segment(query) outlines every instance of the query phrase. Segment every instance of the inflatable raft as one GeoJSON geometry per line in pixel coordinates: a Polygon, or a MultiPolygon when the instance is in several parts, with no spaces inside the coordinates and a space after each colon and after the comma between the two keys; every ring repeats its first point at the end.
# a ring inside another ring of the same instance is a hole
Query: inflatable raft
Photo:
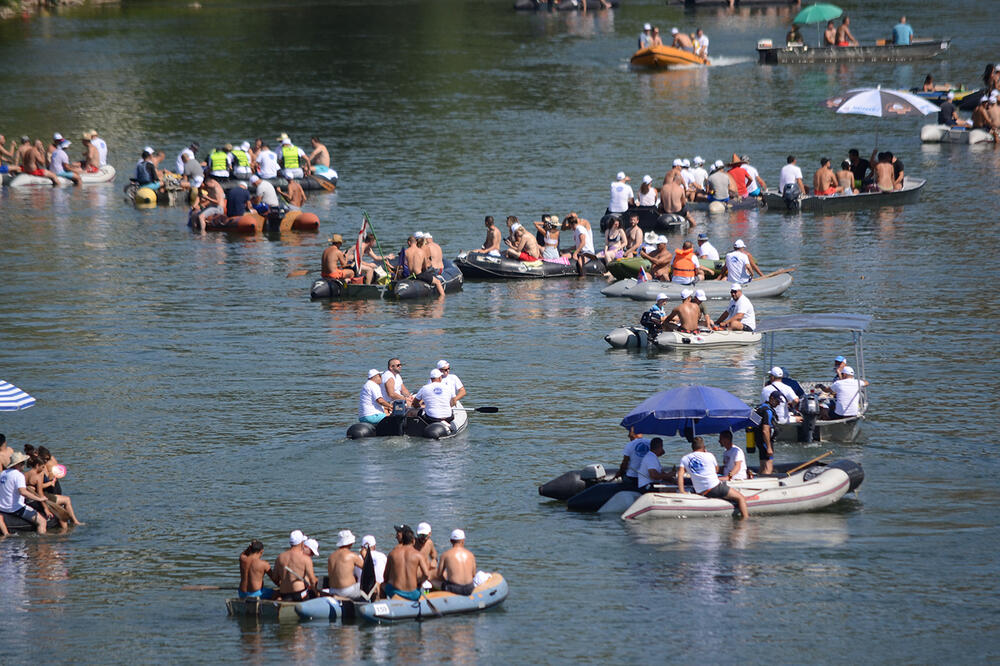
{"type": "MultiPolygon", "coordinates": [[[[411,278],[390,282],[388,287],[387,296],[402,300],[406,300],[435,297],[438,295],[435,287],[423,281],[411,278]]],[[[440,275],[445,293],[453,293],[462,290],[464,278],[463,273],[451,260],[443,259],[444,267],[440,275]]]]}
{"type": "MultiPolygon", "coordinates": [[[[38,186],[52,187],[53,183],[49,178],[19,173],[21,174],[3,174],[3,184],[12,188],[38,186]]],[[[105,183],[113,181],[117,173],[113,166],[107,165],[95,172],[89,173],[82,173],[80,177],[82,185],[105,183]]],[[[73,181],[67,178],[59,177],[59,186],[74,186],[73,181]]]]}
{"type": "Polygon", "coordinates": [[[322,278],[315,280],[310,290],[310,300],[333,299],[382,299],[389,285],[355,283],[347,280],[328,278],[322,278]]]}
{"type": "MultiPolygon", "coordinates": [[[[16,515],[4,512],[0,513],[9,532],[22,532],[35,531],[35,524],[24,519],[16,515]]],[[[59,528],[59,523],[57,518],[53,515],[47,522],[47,530],[55,530],[59,528]]]]}
{"type": "Polygon", "coordinates": [[[429,439],[445,439],[454,437],[466,430],[468,426],[468,415],[459,402],[453,412],[454,421],[450,424],[442,422],[427,422],[422,415],[414,416],[407,416],[404,409],[398,409],[376,424],[358,422],[351,425],[347,430],[346,437],[350,439],[359,439],[371,437],[402,436],[421,437],[429,439]]]}
{"type": "MultiPolygon", "coordinates": [[[[335,188],[338,181],[338,173],[332,169],[324,174],[315,173],[296,180],[304,191],[331,191],[335,188]]],[[[230,178],[215,178],[225,192],[238,186],[242,183],[248,183],[249,177],[245,178],[228,177],[230,178]]],[[[282,177],[264,179],[276,187],[287,188],[288,180],[282,177]]]]}
{"type": "Polygon", "coordinates": [[[653,231],[660,233],[678,233],[687,228],[688,222],[683,216],[669,213],[661,213],[656,206],[639,206],[633,207],[622,213],[613,213],[607,210],[600,221],[600,233],[605,233],[610,226],[612,219],[618,219],[622,228],[627,230],[629,218],[633,215],[637,215],[639,227],[645,232],[653,231]]]}
{"type": "MultiPolygon", "coordinates": [[[[681,291],[686,288],[702,289],[708,299],[730,299],[729,286],[728,281],[702,281],[690,286],[670,282],[648,281],[639,283],[634,278],[618,281],[602,289],[601,293],[609,297],[626,297],[642,301],[655,301],[659,293],[666,293],[670,299],[679,300],[681,291]]],[[[790,272],[770,277],[757,279],[743,285],[743,294],[750,298],[773,297],[782,295],[791,285],[792,279],[790,272]]]]}
{"type": "MultiPolygon", "coordinates": [[[[248,213],[235,217],[227,217],[222,215],[206,218],[205,231],[252,235],[264,231],[275,232],[280,231],[284,224],[289,230],[308,232],[317,232],[320,224],[319,218],[314,214],[295,209],[272,211],[266,218],[256,213],[248,213]]],[[[193,227],[193,221],[197,213],[193,211],[189,214],[188,225],[193,227]]]]}
{"type": "MultiPolygon", "coordinates": [[[[703,330],[693,334],[676,331],[661,331],[653,342],[654,347],[669,349],[685,348],[689,349],[747,345],[759,342],[762,338],[761,333],[737,331],[713,331],[703,330]]],[[[643,348],[649,345],[648,334],[645,328],[641,326],[621,327],[612,330],[603,338],[612,348],[643,348]]]]}
{"type": "Polygon", "coordinates": [[[476,587],[468,597],[442,591],[431,591],[421,596],[420,601],[409,601],[396,596],[391,599],[356,605],[357,615],[371,622],[380,623],[407,620],[424,620],[446,615],[475,612],[484,610],[499,605],[508,597],[508,585],[500,573],[491,573],[488,579],[482,584],[476,587]]]}
{"type": "MultiPolygon", "coordinates": [[[[857,463],[844,460],[825,466],[810,467],[783,478],[768,476],[742,481],[726,482],[746,497],[750,515],[798,513],[822,509],[838,502],[853,488],[851,475],[845,468],[861,468],[857,463]]],[[[693,493],[661,492],[642,493],[620,516],[626,520],[646,520],[658,518],[732,517],[736,511],[735,505],[724,499],[710,498],[693,493]]],[[[613,496],[608,502],[616,502],[613,496]]]]}
{"type": "MultiPolygon", "coordinates": [[[[618,280],[620,280],[637,277],[640,267],[648,269],[651,265],[649,261],[640,257],[634,257],[632,258],[620,259],[613,262],[607,266],[607,270],[618,280]]],[[[716,261],[704,259],[699,259],[699,263],[704,268],[716,272],[720,270],[725,264],[724,260],[720,260],[716,261]]]]}
{"type": "MultiPolygon", "coordinates": [[[[544,10],[553,11],[582,11],[584,8],[584,0],[562,0],[558,2],[554,0],[515,0],[513,7],[515,11],[540,11],[544,10]]],[[[586,7],[587,11],[603,10],[606,9],[599,0],[586,0],[586,7]]],[[[613,10],[618,7],[619,0],[607,0],[613,10]]]]}
{"type": "Polygon", "coordinates": [[[633,68],[646,69],[665,69],[682,66],[706,66],[710,64],[709,59],[699,56],[692,52],[666,45],[659,45],[639,49],[630,57],[630,64],[633,68]]]}
{"type": "Polygon", "coordinates": [[[281,601],[251,598],[244,599],[232,598],[226,600],[227,615],[238,617],[245,617],[282,622],[298,622],[304,620],[324,618],[332,621],[346,621],[354,619],[354,602],[346,602],[330,597],[319,597],[301,602],[281,601]]]}
{"type": "MultiPolygon", "coordinates": [[[[498,257],[480,253],[461,253],[453,262],[467,279],[529,279],[563,277],[572,277],[578,275],[575,264],[565,264],[545,261],[525,262],[505,257],[498,257]]],[[[584,274],[588,276],[602,276],[606,270],[604,262],[599,259],[594,259],[584,264],[584,274]]]]}
{"type": "Polygon", "coordinates": [[[954,127],[946,125],[926,125],[921,127],[920,136],[923,143],[953,143],[966,144],[991,143],[996,140],[991,133],[982,129],[971,129],[963,127],[954,127]]]}

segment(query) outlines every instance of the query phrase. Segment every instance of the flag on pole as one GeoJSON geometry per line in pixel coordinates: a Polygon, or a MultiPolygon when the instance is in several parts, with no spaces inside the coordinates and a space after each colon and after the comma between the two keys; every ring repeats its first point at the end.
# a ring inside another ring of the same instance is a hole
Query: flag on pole
{"type": "Polygon", "coordinates": [[[362,263],[363,255],[362,246],[365,238],[368,232],[368,220],[367,215],[363,215],[363,223],[361,227],[355,247],[355,267],[360,270],[362,263]]]}
{"type": "Polygon", "coordinates": [[[645,282],[650,280],[650,277],[646,271],[644,267],[640,267],[637,279],[637,282],[640,283],[645,282]]]}

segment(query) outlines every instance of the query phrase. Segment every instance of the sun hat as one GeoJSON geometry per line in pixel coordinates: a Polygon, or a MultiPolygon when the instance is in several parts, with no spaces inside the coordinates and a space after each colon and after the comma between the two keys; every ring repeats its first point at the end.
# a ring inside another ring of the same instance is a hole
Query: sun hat
{"type": "Polygon", "coordinates": [[[686,299],[692,296],[694,292],[693,291],[693,290],[689,288],[686,288],[681,290],[681,300],[686,299]]]}
{"type": "Polygon", "coordinates": [[[338,548],[345,546],[349,546],[355,543],[356,538],[350,530],[342,530],[338,532],[338,538],[336,546],[338,548]]]}
{"type": "Polygon", "coordinates": [[[442,370],[447,369],[445,368],[450,368],[450,365],[446,360],[442,359],[437,362],[436,367],[437,369],[442,370]]]}
{"type": "Polygon", "coordinates": [[[361,542],[362,546],[374,547],[376,544],[375,536],[371,535],[364,535],[361,542]]]}
{"type": "Polygon", "coordinates": [[[695,291],[695,298],[700,301],[706,301],[707,299],[705,292],[701,289],[699,289],[695,291]]]}
{"type": "Polygon", "coordinates": [[[27,460],[28,456],[22,452],[18,451],[14,451],[11,455],[10,460],[8,467],[12,467],[27,460]]]}
{"type": "Polygon", "coordinates": [[[424,238],[427,239],[432,239],[433,237],[431,233],[429,232],[424,232],[424,238]]]}
{"type": "Polygon", "coordinates": [[[431,526],[426,522],[421,522],[417,524],[416,533],[418,535],[427,535],[431,534],[431,526]]]}
{"type": "Polygon", "coordinates": [[[413,237],[416,239],[420,239],[424,238],[424,233],[421,231],[417,231],[413,233],[413,237]]]}
{"type": "Polygon", "coordinates": [[[59,144],[59,148],[65,148],[70,146],[72,142],[66,139],[63,139],[59,144]]]}
{"type": "Polygon", "coordinates": [[[55,132],[53,135],[53,140],[55,141],[59,141],[63,140],[64,137],[59,132],[55,132]]]}
{"type": "Polygon", "coordinates": [[[153,148],[149,146],[145,146],[142,151],[150,154],[152,154],[155,152],[153,148]]]}
{"type": "Polygon", "coordinates": [[[776,378],[782,378],[784,375],[783,371],[779,366],[775,366],[770,369],[769,374],[776,378]]]}
{"type": "Polygon", "coordinates": [[[451,532],[450,539],[452,541],[456,541],[465,540],[466,536],[462,529],[455,529],[451,532]]]}
{"type": "Polygon", "coordinates": [[[289,536],[289,542],[290,546],[296,546],[304,542],[307,537],[303,534],[301,530],[293,530],[289,536]]]}
{"type": "Polygon", "coordinates": [[[647,174],[643,176],[642,182],[645,184],[651,184],[652,180],[651,176],[647,174]]]}
{"type": "Polygon", "coordinates": [[[317,540],[310,538],[304,542],[306,546],[313,554],[313,556],[319,556],[319,545],[317,540]]]}
{"type": "Polygon", "coordinates": [[[657,244],[668,244],[668,240],[666,236],[661,235],[657,237],[657,244]]]}
{"type": "Polygon", "coordinates": [[[281,145],[291,145],[291,143],[290,139],[286,137],[287,138],[282,139],[281,141],[281,145]]]}
{"type": "Polygon", "coordinates": [[[738,283],[731,283],[730,286],[730,291],[742,291],[742,285],[738,283]]]}
{"type": "Polygon", "coordinates": [[[698,240],[708,240],[708,237],[706,233],[699,233],[697,237],[698,240]]]}
{"type": "Polygon", "coordinates": [[[437,379],[442,377],[442,375],[441,371],[436,368],[435,368],[430,371],[430,378],[433,379],[437,379]]]}
{"type": "Polygon", "coordinates": [[[334,233],[329,240],[330,244],[341,243],[343,243],[343,238],[340,234],[334,233]]]}
{"type": "Polygon", "coordinates": [[[841,370],[842,374],[847,375],[854,376],[854,371],[852,367],[850,366],[846,366],[841,370]]]}
{"type": "Polygon", "coordinates": [[[368,371],[368,378],[370,379],[376,376],[381,374],[378,370],[373,368],[368,371]]]}
{"type": "Polygon", "coordinates": [[[646,244],[654,245],[657,244],[658,236],[654,231],[650,231],[645,234],[643,239],[646,244]]]}
{"type": "Polygon", "coordinates": [[[667,294],[663,292],[661,292],[657,294],[656,301],[658,302],[662,300],[669,300],[669,298],[667,294]]]}
{"type": "Polygon", "coordinates": [[[256,174],[252,174],[250,177],[250,183],[256,183],[260,181],[260,177],[256,174]]]}
{"type": "Polygon", "coordinates": [[[743,248],[747,247],[742,239],[738,239],[734,242],[733,247],[737,249],[743,248]]]}

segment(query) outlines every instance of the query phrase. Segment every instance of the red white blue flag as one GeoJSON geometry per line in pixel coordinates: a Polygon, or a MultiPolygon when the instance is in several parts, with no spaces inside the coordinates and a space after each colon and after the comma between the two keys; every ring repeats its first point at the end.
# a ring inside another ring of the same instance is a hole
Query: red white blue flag
{"type": "Polygon", "coordinates": [[[637,282],[640,283],[645,282],[650,280],[650,277],[646,271],[644,267],[640,267],[637,279],[637,282]]]}
{"type": "Polygon", "coordinates": [[[362,226],[359,232],[358,238],[355,247],[355,267],[359,269],[362,265],[363,253],[362,247],[368,231],[368,220],[367,216],[364,216],[362,226]]]}

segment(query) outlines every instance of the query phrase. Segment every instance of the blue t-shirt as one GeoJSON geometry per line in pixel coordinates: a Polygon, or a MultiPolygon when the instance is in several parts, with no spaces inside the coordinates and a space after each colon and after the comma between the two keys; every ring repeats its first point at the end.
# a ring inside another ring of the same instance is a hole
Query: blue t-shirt
{"type": "Polygon", "coordinates": [[[914,32],[909,24],[899,23],[893,27],[893,40],[895,45],[910,45],[914,32]]]}
{"type": "Polygon", "coordinates": [[[226,213],[227,217],[235,217],[240,216],[247,212],[247,205],[251,196],[248,190],[241,187],[235,187],[227,192],[226,197],[226,213]]]}

